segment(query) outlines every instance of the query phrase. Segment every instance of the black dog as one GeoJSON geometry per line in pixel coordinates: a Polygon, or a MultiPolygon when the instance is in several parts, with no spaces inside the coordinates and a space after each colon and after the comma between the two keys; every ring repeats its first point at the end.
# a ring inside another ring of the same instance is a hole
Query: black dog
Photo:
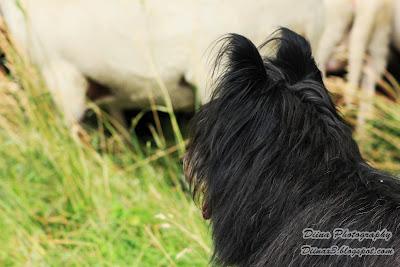
{"type": "Polygon", "coordinates": [[[263,58],[252,42],[240,35],[232,34],[223,39],[223,46],[217,58],[217,69],[221,74],[216,81],[214,94],[211,101],[202,107],[193,120],[191,138],[185,161],[185,171],[195,197],[201,197],[204,218],[211,218],[214,247],[213,263],[225,266],[400,266],[399,252],[400,246],[400,185],[396,179],[371,167],[362,159],[357,145],[353,139],[351,130],[338,113],[321,78],[321,74],[312,57],[310,46],[306,39],[283,27],[277,35],[262,46],[271,48],[275,55],[263,58]],[[378,240],[360,239],[333,238],[338,233],[348,229],[353,237],[373,234],[368,232],[380,230],[378,240]],[[323,231],[318,233],[306,228],[323,231]],[[378,253],[388,255],[365,255],[378,253]]]}

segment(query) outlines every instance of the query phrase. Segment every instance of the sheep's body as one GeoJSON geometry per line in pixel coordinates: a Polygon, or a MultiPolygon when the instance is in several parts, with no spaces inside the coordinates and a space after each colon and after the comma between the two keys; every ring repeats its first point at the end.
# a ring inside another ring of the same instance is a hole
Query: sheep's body
{"type": "MultiPolygon", "coordinates": [[[[150,94],[161,100],[163,95],[160,88],[167,88],[172,100],[172,105],[177,109],[190,109],[193,104],[193,95],[191,90],[179,84],[183,76],[189,83],[198,87],[201,100],[205,102],[209,93],[205,91],[208,72],[205,55],[212,42],[222,35],[229,32],[237,32],[247,36],[256,42],[260,42],[265,39],[271,31],[279,26],[286,26],[304,34],[318,50],[326,51],[328,55],[333,43],[340,41],[341,33],[334,37],[323,33],[325,12],[324,5],[335,3],[345,11],[348,0],[333,1],[307,0],[303,1],[291,0],[263,0],[250,3],[246,0],[200,1],[170,0],[167,4],[158,0],[135,1],[129,0],[110,1],[106,0],[65,1],[57,0],[28,0],[22,1],[26,17],[16,5],[14,0],[0,0],[1,11],[12,34],[18,44],[41,69],[49,86],[70,121],[74,121],[80,118],[85,108],[85,95],[88,78],[111,88],[114,96],[113,105],[119,108],[128,107],[142,107],[148,105],[148,98],[150,94]]],[[[335,33],[335,27],[344,28],[339,24],[333,23],[329,30],[335,33]]],[[[327,56],[322,53],[318,53],[324,60],[327,56]]],[[[340,22],[340,18],[332,17],[336,22],[340,22]]]]}

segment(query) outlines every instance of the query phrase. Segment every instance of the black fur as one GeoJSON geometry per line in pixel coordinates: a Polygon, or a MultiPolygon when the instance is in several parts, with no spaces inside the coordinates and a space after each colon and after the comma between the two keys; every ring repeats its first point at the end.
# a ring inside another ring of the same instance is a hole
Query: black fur
{"type": "Polygon", "coordinates": [[[232,34],[223,39],[223,46],[217,58],[217,79],[212,100],[201,108],[193,120],[189,146],[185,161],[185,171],[195,197],[201,200],[205,217],[211,219],[214,247],[213,264],[226,266],[399,266],[400,185],[396,179],[369,166],[362,158],[350,128],[338,113],[321,78],[321,74],[312,57],[310,45],[305,39],[284,27],[277,32],[277,36],[266,42],[265,47],[276,49],[274,56],[262,58],[252,42],[240,35],[232,34]],[[390,241],[326,240],[303,240],[302,230],[309,227],[324,231],[331,231],[338,227],[362,231],[373,231],[385,228],[394,234],[390,241]],[[300,247],[306,244],[319,247],[347,245],[354,248],[363,247],[378,247],[394,248],[395,256],[300,256],[300,247]]]}

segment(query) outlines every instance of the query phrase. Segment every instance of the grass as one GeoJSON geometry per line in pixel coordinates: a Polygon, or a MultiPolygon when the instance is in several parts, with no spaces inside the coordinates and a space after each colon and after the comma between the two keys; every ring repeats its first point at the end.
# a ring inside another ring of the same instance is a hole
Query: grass
{"type": "Polygon", "coordinates": [[[182,184],[183,177],[178,153],[173,153],[176,149],[166,148],[162,138],[158,137],[158,146],[152,145],[143,146],[133,137],[129,146],[105,115],[95,108],[100,126],[87,135],[83,129],[71,129],[64,122],[37,72],[16,53],[3,35],[0,40],[2,50],[7,53],[11,75],[1,83],[0,94],[1,101],[0,114],[0,266],[206,266],[210,252],[209,228],[201,218],[200,213],[182,184]]]}
{"type": "MultiPolygon", "coordinates": [[[[365,135],[361,136],[354,135],[355,138],[365,159],[373,166],[400,177],[400,91],[397,82],[392,79],[391,83],[381,81],[382,86],[391,97],[390,99],[379,94],[374,97],[374,113],[372,118],[367,122],[365,135]]],[[[337,78],[331,78],[326,81],[327,86],[333,94],[337,101],[336,102],[342,103],[343,90],[346,86],[345,82],[341,79],[337,78]]],[[[357,106],[349,110],[340,105],[339,110],[351,125],[355,125],[356,122],[357,106]]]]}
{"type": "MultiPolygon", "coordinates": [[[[119,129],[112,119],[92,105],[93,112],[97,115],[99,126],[87,132],[76,125],[73,129],[65,124],[45,87],[40,76],[32,66],[16,53],[4,33],[0,38],[0,47],[6,54],[11,74],[0,81],[0,266],[207,266],[211,248],[209,227],[201,218],[199,210],[193,203],[184,183],[180,161],[184,144],[173,114],[166,105],[166,111],[170,115],[177,143],[168,147],[156,127],[152,129],[154,141],[142,145],[141,140],[119,129]]],[[[368,125],[368,137],[361,141],[364,155],[374,165],[394,173],[400,173],[400,104],[378,96],[376,103],[377,115],[368,125]]],[[[337,82],[328,85],[338,94],[343,87],[337,82]]],[[[351,119],[353,111],[343,111],[351,119]]]]}

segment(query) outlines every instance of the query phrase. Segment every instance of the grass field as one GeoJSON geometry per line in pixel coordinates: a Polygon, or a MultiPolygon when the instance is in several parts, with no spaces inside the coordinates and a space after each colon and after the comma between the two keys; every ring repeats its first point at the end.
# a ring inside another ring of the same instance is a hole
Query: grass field
{"type": "Polygon", "coordinates": [[[134,137],[123,138],[104,115],[94,107],[100,126],[86,134],[83,129],[71,129],[65,125],[39,75],[19,57],[4,38],[1,40],[2,50],[6,51],[13,83],[6,79],[2,79],[0,96],[0,266],[206,266],[210,252],[209,228],[202,220],[199,211],[194,204],[183,183],[182,169],[179,158],[182,154],[178,145],[168,149],[159,135],[156,142],[141,143],[134,137]],[[81,138],[76,137],[79,130],[81,138]],[[16,81],[20,88],[15,88],[16,81]]]}
{"type": "MultiPolygon", "coordinates": [[[[176,125],[176,119],[167,106],[175,138],[168,144],[154,127],[153,142],[144,142],[130,133],[120,130],[115,123],[93,105],[93,111],[97,116],[99,126],[86,131],[77,127],[71,129],[64,122],[37,72],[15,53],[6,38],[2,36],[0,40],[1,49],[6,53],[11,74],[1,80],[0,89],[0,266],[207,266],[211,250],[209,226],[201,218],[199,209],[195,206],[185,185],[180,162],[184,142],[176,125]]],[[[368,135],[360,140],[365,157],[374,165],[396,174],[400,174],[400,104],[377,96],[377,111],[375,119],[368,123],[368,135]]],[[[341,83],[333,81],[331,87],[339,96],[341,83]]],[[[353,111],[345,111],[351,122],[353,111]]]]}

